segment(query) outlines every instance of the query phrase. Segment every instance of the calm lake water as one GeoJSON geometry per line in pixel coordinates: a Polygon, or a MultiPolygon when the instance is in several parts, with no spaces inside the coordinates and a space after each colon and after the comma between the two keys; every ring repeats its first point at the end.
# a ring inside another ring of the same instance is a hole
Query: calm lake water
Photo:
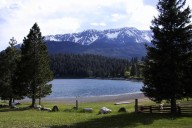
{"type": "Polygon", "coordinates": [[[56,79],[49,83],[53,84],[52,85],[52,94],[46,97],[49,98],[64,98],[77,97],[75,96],[81,97],[96,96],[113,95],[117,95],[129,93],[136,93],[140,92],[140,90],[143,84],[142,82],[137,82],[121,80],[108,80],[90,79],[56,79]]]}

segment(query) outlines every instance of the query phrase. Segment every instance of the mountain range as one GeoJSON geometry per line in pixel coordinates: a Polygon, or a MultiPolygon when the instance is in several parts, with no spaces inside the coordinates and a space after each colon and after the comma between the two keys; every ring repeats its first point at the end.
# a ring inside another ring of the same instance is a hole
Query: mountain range
{"type": "Polygon", "coordinates": [[[152,32],[147,30],[143,31],[132,27],[129,28],[127,27],[123,28],[117,29],[110,29],[101,31],[90,29],[92,30],[86,30],[82,32],[69,34],[65,34],[49,35],[44,38],[50,54],[58,53],[77,54],[93,54],[106,56],[111,57],[129,59],[133,57],[140,57],[145,56],[146,53],[145,44],[150,44],[152,39],[152,32]]]}

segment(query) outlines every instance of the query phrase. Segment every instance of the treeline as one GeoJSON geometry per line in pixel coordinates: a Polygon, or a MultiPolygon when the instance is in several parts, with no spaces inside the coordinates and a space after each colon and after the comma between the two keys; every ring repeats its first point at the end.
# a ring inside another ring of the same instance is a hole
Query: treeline
{"type": "Polygon", "coordinates": [[[143,56],[140,61],[137,57],[133,57],[130,62],[131,65],[129,67],[127,71],[126,69],[125,75],[127,78],[131,78],[129,77],[134,78],[142,78],[143,76],[142,75],[143,65],[144,67],[143,63],[145,58],[143,56]]]}
{"type": "Polygon", "coordinates": [[[118,59],[112,58],[96,55],[86,55],[88,54],[83,55],[65,54],[53,54],[55,55],[50,55],[51,65],[51,69],[54,73],[54,75],[56,78],[61,77],[73,77],[71,78],[78,77],[105,77],[103,78],[112,77],[125,77],[125,72],[131,65],[130,61],[123,59],[118,59]]]}
{"type": "Polygon", "coordinates": [[[106,57],[98,55],[94,55],[86,54],[82,55],[78,54],[53,54],[55,55],[50,55],[51,64],[51,69],[54,73],[55,78],[78,78],[93,77],[112,78],[117,77],[129,78],[133,78],[137,77],[142,78],[142,70],[144,58],[143,56],[141,59],[140,61],[137,57],[135,57],[130,60],[113,58],[106,57]]]}

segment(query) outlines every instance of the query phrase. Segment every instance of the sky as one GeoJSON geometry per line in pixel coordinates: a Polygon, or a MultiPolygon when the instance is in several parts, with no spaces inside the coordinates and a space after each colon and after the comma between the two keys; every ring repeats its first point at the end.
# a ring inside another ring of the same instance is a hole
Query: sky
{"type": "MultiPolygon", "coordinates": [[[[22,43],[24,38],[28,35],[30,29],[36,21],[39,26],[43,36],[50,35],[71,33],[80,32],[89,29],[95,29],[99,30],[120,28],[125,27],[134,27],[141,30],[149,30],[149,27],[154,16],[157,16],[158,14],[156,7],[158,0],[0,0],[0,51],[6,48],[9,44],[10,39],[13,37],[17,40],[18,43],[22,43]]],[[[192,10],[192,0],[187,0],[187,4],[192,10]]]]}

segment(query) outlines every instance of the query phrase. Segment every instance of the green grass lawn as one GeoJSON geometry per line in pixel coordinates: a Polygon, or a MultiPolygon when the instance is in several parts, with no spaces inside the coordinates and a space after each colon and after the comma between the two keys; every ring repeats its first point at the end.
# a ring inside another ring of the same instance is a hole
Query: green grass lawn
{"type": "MultiPolygon", "coordinates": [[[[192,128],[192,115],[181,115],[173,116],[169,114],[143,114],[141,113],[137,114],[133,113],[134,109],[134,103],[121,105],[114,105],[114,103],[106,102],[99,102],[95,103],[79,103],[80,110],[77,111],[71,109],[75,106],[72,104],[64,104],[59,103],[57,104],[60,110],[59,112],[54,112],[40,111],[33,109],[25,109],[17,110],[6,108],[0,108],[0,128],[131,128],[129,127],[148,128],[192,128]],[[112,113],[103,115],[102,114],[98,115],[99,109],[104,106],[108,108],[113,110],[112,113]],[[90,107],[94,109],[94,113],[83,113],[81,110],[86,107],[90,107]],[[128,112],[124,113],[118,113],[118,108],[125,107],[128,112]],[[65,111],[70,110],[72,111],[65,111]]],[[[44,106],[52,108],[56,104],[48,103],[43,103],[44,106]]],[[[20,107],[25,107],[29,105],[28,103],[23,103],[20,107]]],[[[143,104],[152,104],[148,100],[147,102],[143,102],[143,104]]]]}

